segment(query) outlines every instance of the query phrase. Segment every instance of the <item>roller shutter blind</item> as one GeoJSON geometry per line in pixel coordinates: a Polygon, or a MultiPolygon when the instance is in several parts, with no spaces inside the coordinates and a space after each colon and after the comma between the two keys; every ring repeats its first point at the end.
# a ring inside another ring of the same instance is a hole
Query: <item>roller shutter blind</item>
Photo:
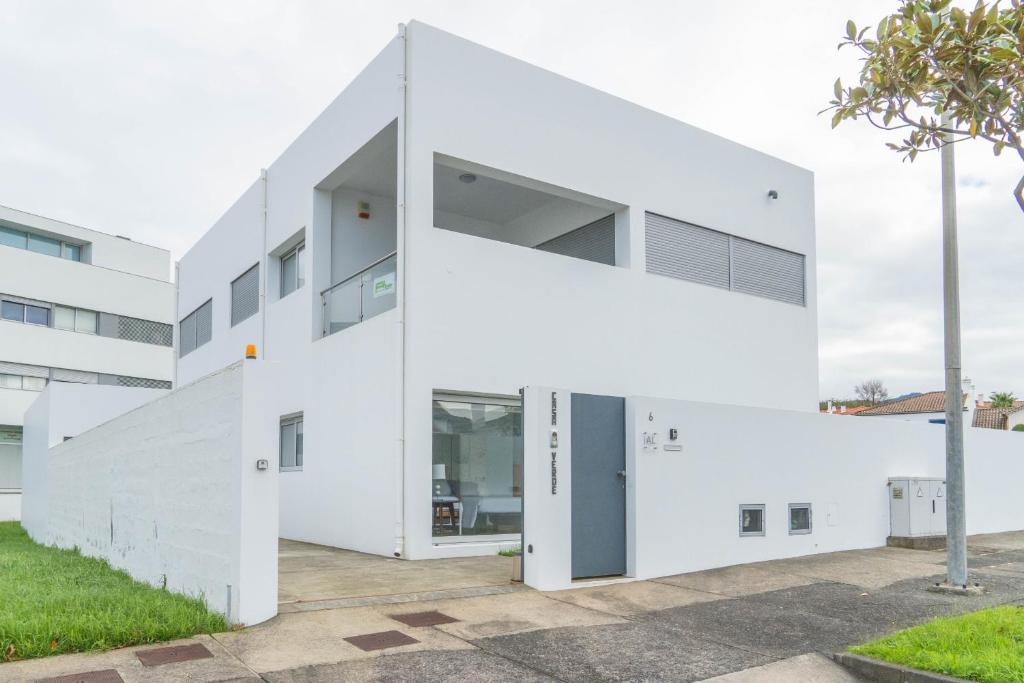
{"type": "Polygon", "coordinates": [[[729,289],[729,235],[648,212],[645,219],[647,272],[722,288],[729,289]]]}
{"type": "Polygon", "coordinates": [[[537,246],[538,250],[564,255],[613,266],[615,265],[615,220],[613,214],[554,238],[537,246]]]}
{"type": "Polygon", "coordinates": [[[258,312],[259,304],[259,265],[256,264],[231,283],[231,325],[234,326],[258,312]]]}
{"type": "Polygon", "coordinates": [[[209,300],[196,311],[196,346],[199,347],[212,340],[212,300],[209,300]]]}
{"type": "Polygon", "coordinates": [[[179,357],[182,357],[195,350],[196,346],[196,316],[194,312],[180,321],[179,328],[179,357]]]}
{"type": "Polygon", "coordinates": [[[740,238],[733,238],[732,274],[732,286],[733,290],[798,305],[805,306],[805,259],[803,255],[740,238]]]}
{"type": "Polygon", "coordinates": [[[750,294],[802,306],[806,305],[806,259],[804,255],[647,212],[645,219],[647,272],[750,294]]]}
{"type": "Polygon", "coordinates": [[[20,375],[26,377],[49,378],[50,372],[48,367],[6,362],[0,361],[0,374],[20,375]]]}
{"type": "Polygon", "coordinates": [[[93,372],[53,368],[51,376],[52,380],[72,383],[95,384],[99,382],[98,374],[93,372]]]}
{"type": "Polygon", "coordinates": [[[21,444],[7,443],[0,443],[0,490],[20,490],[22,486],[22,461],[21,454],[22,448],[21,444]]]}

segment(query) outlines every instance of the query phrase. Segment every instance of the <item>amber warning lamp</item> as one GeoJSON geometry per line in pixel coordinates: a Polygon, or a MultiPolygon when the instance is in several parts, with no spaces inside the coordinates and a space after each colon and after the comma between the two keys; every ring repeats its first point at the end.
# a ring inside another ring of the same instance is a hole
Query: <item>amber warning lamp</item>
{"type": "Polygon", "coordinates": [[[245,359],[256,359],[256,344],[247,344],[245,350],[245,359]]]}

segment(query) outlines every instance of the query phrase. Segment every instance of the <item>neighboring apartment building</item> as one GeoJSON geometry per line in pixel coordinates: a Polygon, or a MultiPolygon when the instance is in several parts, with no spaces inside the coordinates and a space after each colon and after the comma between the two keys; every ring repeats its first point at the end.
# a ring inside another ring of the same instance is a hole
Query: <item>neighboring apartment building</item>
{"type": "Polygon", "coordinates": [[[177,385],[184,385],[242,358],[248,343],[283,370],[271,400],[279,417],[280,530],[288,538],[414,559],[493,552],[496,544],[518,541],[522,523],[522,432],[519,388],[532,384],[817,411],[817,355],[813,175],[806,170],[415,21],[396,37],[246,191],[179,262],[177,385]]]}
{"type": "Polygon", "coordinates": [[[170,389],[173,372],[172,329],[175,290],[169,280],[170,260],[166,250],[0,206],[0,519],[18,519],[20,510],[22,425],[24,412],[50,381],[170,389]]]}

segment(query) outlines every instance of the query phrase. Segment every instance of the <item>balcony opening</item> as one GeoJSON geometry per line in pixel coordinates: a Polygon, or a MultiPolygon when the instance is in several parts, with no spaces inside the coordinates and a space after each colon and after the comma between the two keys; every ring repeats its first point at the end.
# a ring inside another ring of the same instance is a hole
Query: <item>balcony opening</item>
{"type": "Polygon", "coordinates": [[[397,185],[397,124],[392,122],[348,159],[317,188],[329,203],[330,229],[330,283],[321,293],[322,319],[322,335],[327,336],[394,308],[396,303],[397,185]]]}
{"type": "Polygon", "coordinates": [[[434,155],[434,227],[609,265],[617,265],[616,248],[616,212],[625,207],[611,202],[482,166],[440,155],[434,155]]]}

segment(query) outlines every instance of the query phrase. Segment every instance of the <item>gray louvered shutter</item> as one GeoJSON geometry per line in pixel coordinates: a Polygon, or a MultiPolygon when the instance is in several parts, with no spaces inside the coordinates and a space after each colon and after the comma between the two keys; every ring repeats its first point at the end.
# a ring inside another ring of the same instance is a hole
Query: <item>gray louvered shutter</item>
{"type": "Polygon", "coordinates": [[[733,267],[732,284],[733,290],[798,305],[805,306],[805,257],[800,254],[740,238],[733,238],[733,250],[732,263],[733,267]]]}
{"type": "Polygon", "coordinates": [[[212,340],[212,299],[203,304],[195,313],[196,317],[196,348],[212,340]]]}
{"type": "Polygon", "coordinates": [[[729,272],[729,235],[651,213],[645,213],[646,251],[646,271],[651,273],[727,289],[730,285],[729,272]]]}
{"type": "Polygon", "coordinates": [[[196,349],[196,313],[193,312],[180,321],[179,328],[179,357],[183,357],[196,349]]]}
{"type": "Polygon", "coordinates": [[[97,373],[83,371],[54,368],[51,374],[51,380],[72,383],[95,384],[99,383],[99,377],[97,373]]]}
{"type": "Polygon", "coordinates": [[[233,326],[255,314],[259,307],[259,265],[256,264],[231,283],[231,325],[233,326]]]}
{"type": "Polygon", "coordinates": [[[51,372],[48,367],[0,361],[0,374],[18,375],[27,377],[48,378],[51,372]]]}
{"type": "Polygon", "coordinates": [[[540,250],[609,265],[615,265],[615,220],[614,215],[610,215],[554,238],[535,247],[540,250]]]}

